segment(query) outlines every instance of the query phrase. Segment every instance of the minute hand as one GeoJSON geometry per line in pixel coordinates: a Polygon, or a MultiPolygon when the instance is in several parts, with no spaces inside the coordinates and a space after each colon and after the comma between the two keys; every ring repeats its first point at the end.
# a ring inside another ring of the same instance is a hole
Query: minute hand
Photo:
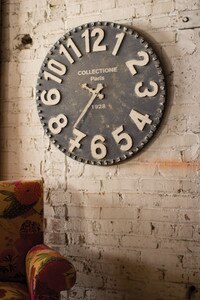
{"type": "Polygon", "coordinates": [[[96,89],[93,92],[93,94],[89,100],[86,106],[85,107],[77,120],[74,125],[74,128],[77,127],[78,124],[83,117],[86,113],[89,107],[90,107],[97,96],[99,92],[103,89],[103,85],[102,84],[98,84],[96,89]]]}

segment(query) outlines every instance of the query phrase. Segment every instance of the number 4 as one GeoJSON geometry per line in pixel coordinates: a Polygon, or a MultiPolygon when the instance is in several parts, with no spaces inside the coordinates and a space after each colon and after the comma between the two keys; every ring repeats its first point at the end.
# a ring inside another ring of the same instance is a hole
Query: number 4
{"type": "Polygon", "coordinates": [[[148,114],[146,114],[144,115],[132,109],[129,115],[132,120],[138,128],[141,132],[142,131],[146,124],[151,124],[152,122],[152,120],[150,119],[148,114]]]}

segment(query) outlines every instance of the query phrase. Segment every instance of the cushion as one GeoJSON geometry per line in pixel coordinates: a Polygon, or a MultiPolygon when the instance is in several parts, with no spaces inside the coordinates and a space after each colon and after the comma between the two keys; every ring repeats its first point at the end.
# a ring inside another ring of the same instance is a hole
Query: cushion
{"type": "Polygon", "coordinates": [[[0,299],[7,300],[28,300],[30,299],[27,288],[25,284],[18,283],[4,282],[0,282],[0,299]]]}
{"type": "Polygon", "coordinates": [[[1,181],[0,184],[0,281],[10,281],[26,283],[25,259],[27,253],[31,247],[43,243],[43,188],[41,180],[23,180],[21,181],[1,181]]]}
{"type": "Polygon", "coordinates": [[[62,290],[68,290],[75,284],[76,278],[76,272],[73,265],[69,261],[56,251],[52,249],[45,245],[36,245],[28,252],[26,260],[27,274],[27,278],[29,287],[29,291],[31,296],[39,295],[44,297],[48,295],[52,297],[46,299],[58,299],[58,296],[62,290]]]}

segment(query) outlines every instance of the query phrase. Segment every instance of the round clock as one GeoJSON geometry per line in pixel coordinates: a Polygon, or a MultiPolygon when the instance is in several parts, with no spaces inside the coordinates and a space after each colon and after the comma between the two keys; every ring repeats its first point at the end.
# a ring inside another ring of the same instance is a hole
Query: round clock
{"type": "Polygon", "coordinates": [[[37,101],[38,111],[44,130],[54,144],[63,152],[72,158],[85,163],[101,165],[108,165],[117,163],[131,157],[140,151],[153,135],[161,120],[165,104],[165,86],[163,72],[156,54],[143,37],[133,30],[125,26],[108,22],[95,22],[78,27],[68,32],[56,42],[47,55],[40,69],[37,86],[37,101]]]}

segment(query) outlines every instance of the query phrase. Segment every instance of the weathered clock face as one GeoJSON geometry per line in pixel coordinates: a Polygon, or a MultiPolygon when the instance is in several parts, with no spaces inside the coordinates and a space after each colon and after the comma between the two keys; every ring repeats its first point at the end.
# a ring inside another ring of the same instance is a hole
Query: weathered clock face
{"type": "Polygon", "coordinates": [[[41,67],[38,79],[37,90],[37,98],[38,112],[46,133],[55,145],[63,152],[72,158],[85,163],[104,165],[114,164],[131,157],[136,153],[140,151],[153,135],[161,120],[165,103],[165,87],[163,73],[158,59],[151,47],[140,35],[133,30],[121,25],[107,22],[98,22],[83,25],[72,30],[61,37],[48,53],[41,67]]]}

